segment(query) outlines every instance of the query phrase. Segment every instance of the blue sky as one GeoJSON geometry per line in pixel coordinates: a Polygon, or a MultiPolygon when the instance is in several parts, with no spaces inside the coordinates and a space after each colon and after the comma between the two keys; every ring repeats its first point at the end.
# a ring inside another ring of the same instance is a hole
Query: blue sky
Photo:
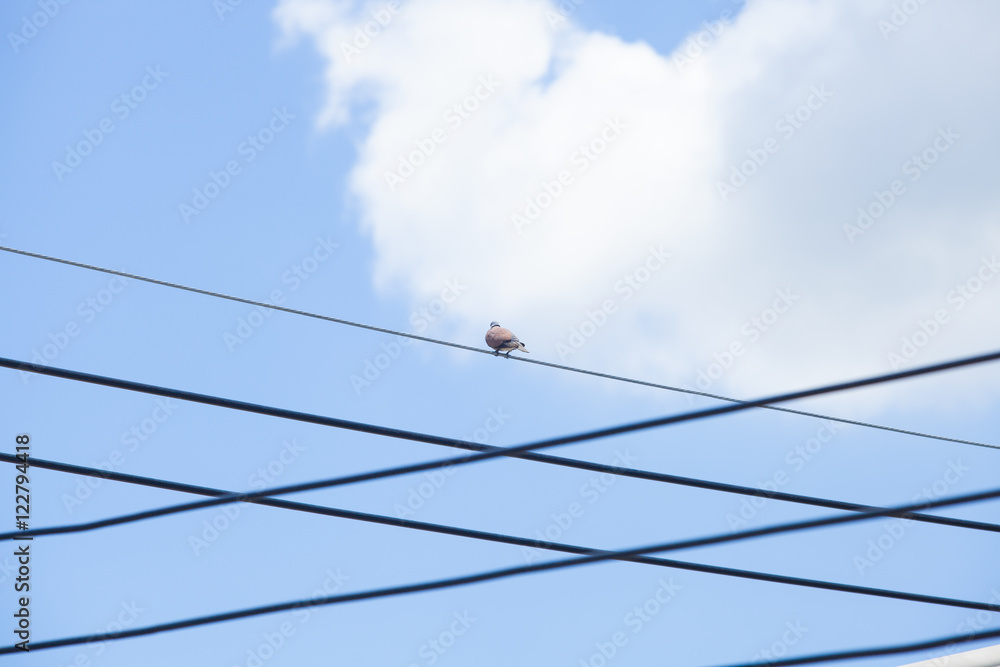
{"type": "MultiPolygon", "coordinates": [[[[991,281],[998,242],[996,91],[981,83],[1000,71],[1000,53],[988,31],[998,10],[987,2],[929,3],[900,19],[889,2],[795,2],[570,3],[427,0],[359,6],[329,1],[62,4],[16,1],[0,9],[6,44],[0,72],[11,103],[3,105],[0,244],[322,314],[479,346],[491,319],[515,330],[539,359],[745,398],[886,372],[913,346],[904,367],[993,350],[1000,293],[991,281]],[[438,129],[442,138],[395,190],[385,179],[438,129]],[[392,18],[349,60],[343,51],[373,14],[392,18]],[[565,189],[551,200],[539,196],[565,171],[565,189]],[[458,124],[444,115],[480,92],[458,124]]],[[[713,665],[907,642],[999,625],[997,615],[614,562],[417,595],[256,618],[107,644],[51,650],[13,658],[25,664],[412,665],[713,665]],[[600,653],[617,634],[624,638],[610,659],[600,653]]],[[[8,316],[0,335],[1,356],[332,416],[505,446],[712,405],[704,400],[418,343],[398,348],[396,338],[0,252],[8,316]]],[[[31,609],[35,642],[308,597],[317,590],[357,591],[521,564],[529,557],[515,547],[241,505],[33,542],[31,609]]],[[[19,432],[32,434],[32,456],[235,490],[337,476],[451,455],[438,448],[7,371],[0,373],[4,452],[19,432]]],[[[758,411],[560,448],[557,454],[751,486],[779,480],[784,491],[859,503],[901,505],[923,493],[953,495],[996,486],[997,451],[758,411]]],[[[547,531],[568,543],[612,549],[727,532],[739,515],[753,528],[833,513],[774,501],[747,510],[742,497],[513,461],[489,461],[443,477],[418,475],[295,496],[309,502],[524,536],[547,531]]],[[[677,559],[980,601],[1000,601],[994,536],[946,527],[872,522],[673,554],[677,559]]],[[[997,445],[996,368],[985,366],[795,405],[808,410],[997,445]]],[[[80,522],[189,500],[178,494],[34,470],[31,483],[33,527],[80,522]]],[[[15,604],[8,556],[0,556],[0,600],[7,615],[15,604]]],[[[996,523],[996,502],[940,512],[996,523]]],[[[894,666],[939,653],[845,662],[894,666]]]]}

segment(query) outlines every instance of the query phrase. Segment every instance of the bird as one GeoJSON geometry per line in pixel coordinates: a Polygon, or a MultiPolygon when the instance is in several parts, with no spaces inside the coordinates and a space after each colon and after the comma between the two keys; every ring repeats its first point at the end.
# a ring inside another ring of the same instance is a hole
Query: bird
{"type": "Polygon", "coordinates": [[[509,357],[511,351],[516,350],[527,353],[529,352],[521,341],[509,330],[500,326],[497,322],[493,321],[485,337],[487,345],[494,350],[494,354],[498,355],[502,352],[506,351],[506,356],[509,357]]]}

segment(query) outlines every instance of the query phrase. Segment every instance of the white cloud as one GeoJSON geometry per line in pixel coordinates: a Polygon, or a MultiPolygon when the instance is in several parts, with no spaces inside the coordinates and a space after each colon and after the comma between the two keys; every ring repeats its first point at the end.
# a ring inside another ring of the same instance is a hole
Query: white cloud
{"type": "Polygon", "coordinates": [[[918,323],[943,308],[950,317],[913,360],[918,364],[995,348],[1000,275],[959,311],[948,292],[977,273],[983,256],[1000,255],[997,109],[1000,50],[991,32],[1000,16],[1000,7],[986,0],[963,3],[928,2],[886,39],[877,22],[891,19],[893,3],[864,0],[756,0],[685,66],[647,46],[570,25],[553,30],[543,0],[411,0],[392,13],[384,2],[361,6],[329,0],[284,0],[274,14],[287,38],[307,35],[327,59],[327,102],[318,123],[332,128],[358,115],[367,128],[349,183],[375,250],[375,283],[381,290],[402,290],[417,304],[437,295],[446,279],[457,277],[470,288],[448,311],[452,326],[434,332],[463,341],[479,341],[493,318],[515,330],[538,357],[560,360],[559,345],[609,299],[616,310],[568,363],[635,373],[669,383],[689,384],[734,342],[745,351],[709,390],[749,395],[890,370],[887,355],[920,330],[918,323]],[[905,186],[880,218],[850,243],[844,230],[897,179],[905,186]],[[662,245],[673,257],[626,300],[625,276],[642,279],[651,249],[662,245]],[[754,158],[764,163],[723,201],[717,184],[730,179],[732,167],[754,158]],[[544,206],[562,171],[570,175],[549,205],[518,233],[512,214],[524,214],[529,198],[544,206]],[[413,171],[388,185],[385,177],[422,146],[428,154],[413,171]],[[926,150],[937,161],[925,171],[906,161],[926,150]],[[769,308],[786,306],[789,289],[798,298],[771,326],[769,308]],[[591,161],[580,149],[591,142],[604,152],[591,161]],[[469,110],[448,112],[466,99],[469,110]]]}

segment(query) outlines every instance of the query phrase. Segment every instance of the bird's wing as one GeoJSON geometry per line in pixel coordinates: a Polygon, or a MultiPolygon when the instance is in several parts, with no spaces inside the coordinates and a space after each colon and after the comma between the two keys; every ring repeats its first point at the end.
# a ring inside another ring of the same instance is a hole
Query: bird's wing
{"type": "Polygon", "coordinates": [[[487,332],[486,341],[489,346],[496,349],[516,339],[512,332],[502,327],[493,327],[487,332]]]}

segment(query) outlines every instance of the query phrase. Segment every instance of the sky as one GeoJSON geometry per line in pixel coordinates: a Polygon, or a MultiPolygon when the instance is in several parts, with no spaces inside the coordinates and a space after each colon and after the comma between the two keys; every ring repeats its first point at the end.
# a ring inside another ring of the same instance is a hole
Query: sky
{"type": "MultiPolygon", "coordinates": [[[[1000,300],[998,153],[999,6],[987,0],[691,0],[683,3],[591,0],[215,1],[153,3],[16,0],[0,6],[3,81],[0,245],[478,348],[493,319],[514,331],[538,360],[744,400],[995,351],[1000,300]]],[[[10,659],[28,665],[467,665],[712,666],[913,642],[1000,627],[998,614],[626,563],[603,563],[425,593],[273,614],[145,637],[33,652],[10,659]]],[[[503,447],[718,405],[718,401],[471,353],[0,251],[7,314],[0,335],[2,357],[503,447]]],[[[549,552],[258,506],[234,505],[31,542],[31,642],[137,627],[318,595],[355,592],[564,558],[549,552]]],[[[328,478],[452,456],[453,450],[2,369],[0,377],[3,452],[27,433],[33,457],[236,491],[328,478]]],[[[492,460],[438,473],[417,474],[289,496],[301,502],[603,549],[625,548],[837,515],[836,511],[512,460],[492,460]]],[[[766,410],[755,410],[552,449],[559,456],[863,504],[888,506],[994,488],[1000,472],[998,450],[766,410]]],[[[877,520],[672,553],[678,560],[1000,604],[996,535],[946,526],[877,520]]],[[[988,364],[790,404],[820,414],[999,446],[997,366],[988,364]]],[[[79,523],[192,500],[184,494],[31,469],[31,527],[79,523]]],[[[18,604],[14,547],[0,550],[0,605],[12,631],[18,604]]],[[[1000,524],[1000,502],[933,510],[939,514],[1000,524]]],[[[937,650],[837,663],[881,667],[941,656],[937,650]]],[[[15,469],[7,465],[9,520],[13,531],[15,469]]]]}

